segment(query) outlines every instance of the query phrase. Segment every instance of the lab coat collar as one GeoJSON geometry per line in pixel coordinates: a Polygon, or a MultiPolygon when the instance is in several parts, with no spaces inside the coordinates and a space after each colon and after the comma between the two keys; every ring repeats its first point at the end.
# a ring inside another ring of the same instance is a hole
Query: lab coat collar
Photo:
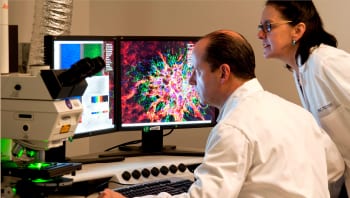
{"type": "Polygon", "coordinates": [[[222,119],[233,109],[235,109],[235,108],[239,101],[254,93],[258,91],[263,91],[263,88],[257,79],[258,78],[254,78],[252,79],[247,81],[234,91],[226,101],[221,109],[218,117],[217,120],[218,121],[222,119]]]}
{"type": "MultiPolygon", "coordinates": [[[[301,57],[299,54],[297,58],[297,63],[299,70],[299,72],[303,73],[306,67],[306,66],[305,62],[303,65],[301,61],[301,57]]],[[[313,46],[315,47],[311,47],[309,50],[309,54],[311,55],[319,46],[313,46]]],[[[320,46],[322,46],[325,44],[320,44],[320,46]]]]}

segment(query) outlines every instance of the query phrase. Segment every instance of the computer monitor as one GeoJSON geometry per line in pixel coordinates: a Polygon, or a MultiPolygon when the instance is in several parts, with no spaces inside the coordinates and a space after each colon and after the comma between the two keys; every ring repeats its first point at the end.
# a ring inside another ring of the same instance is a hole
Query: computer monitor
{"type": "Polygon", "coordinates": [[[88,85],[84,93],[80,98],[83,106],[83,112],[73,138],[78,138],[96,135],[116,131],[115,96],[115,87],[116,83],[115,76],[115,53],[116,41],[114,36],[95,36],[89,35],[81,36],[77,35],[51,36],[49,35],[44,37],[44,60],[45,64],[50,65],[51,69],[68,69],[75,63],[81,59],[88,57],[89,58],[94,58],[99,56],[103,58],[106,65],[104,69],[96,74],[85,79],[88,85]]]}
{"type": "Polygon", "coordinates": [[[163,153],[162,141],[163,129],[211,127],[215,124],[216,114],[215,108],[205,105],[200,104],[199,97],[193,86],[189,84],[189,80],[192,70],[191,54],[195,43],[200,37],[176,36],[120,36],[118,40],[117,51],[117,65],[118,77],[120,84],[117,96],[118,114],[118,131],[138,130],[142,131],[142,145],[141,149],[153,152],[158,152],[163,153]]]}
{"type": "Polygon", "coordinates": [[[191,54],[195,43],[200,37],[191,37],[149,36],[128,36],[120,37],[118,46],[119,56],[117,57],[120,74],[120,95],[118,101],[120,101],[120,113],[118,125],[120,130],[129,130],[142,129],[146,127],[159,126],[163,128],[193,128],[213,126],[215,119],[214,108],[207,105],[201,105],[199,101],[199,97],[193,86],[188,83],[192,72],[191,54]]]}

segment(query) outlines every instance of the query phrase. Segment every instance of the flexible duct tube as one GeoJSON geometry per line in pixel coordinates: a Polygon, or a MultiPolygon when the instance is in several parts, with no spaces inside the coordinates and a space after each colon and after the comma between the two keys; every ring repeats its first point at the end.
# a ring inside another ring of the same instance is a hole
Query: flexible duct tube
{"type": "Polygon", "coordinates": [[[44,36],[47,35],[55,35],[53,36],[62,35],[69,35],[70,31],[72,18],[73,0],[35,0],[35,8],[33,28],[30,49],[29,54],[28,67],[35,65],[44,65],[44,36]]]}

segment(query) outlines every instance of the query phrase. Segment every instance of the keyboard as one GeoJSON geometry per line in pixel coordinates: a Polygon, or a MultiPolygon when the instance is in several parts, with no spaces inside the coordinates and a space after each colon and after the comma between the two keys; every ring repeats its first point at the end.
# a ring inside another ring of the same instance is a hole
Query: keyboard
{"type": "Polygon", "coordinates": [[[133,197],[149,195],[156,195],[162,192],[166,192],[172,195],[175,195],[183,193],[188,191],[189,187],[192,185],[193,181],[188,179],[182,178],[170,178],[168,179],[160,180],[144,183],[137,184],[126,187],[123,187],[114,189],[114,191],[118,192],[129,198],[133,197]]]}

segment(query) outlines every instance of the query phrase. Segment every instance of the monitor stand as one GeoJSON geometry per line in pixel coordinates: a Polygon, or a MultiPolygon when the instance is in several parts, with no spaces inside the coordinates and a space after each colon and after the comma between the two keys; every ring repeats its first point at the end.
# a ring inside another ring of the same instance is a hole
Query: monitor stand
{"type": "Polygon", "coordinates": [[[100,158],[109,157],[121,156],[128,157],[142,156],[153,155],[160,155],[183,156],[204,156],[204,151],[200,151],[195,149],[179,149],[174,145],[163,145],[163,129],[160,127],[156,128],[146,128],[142,129],[142,137],[141,146],[121,146],[118,151],[108,151],[103,153],[99,155],[100,158]]]}

